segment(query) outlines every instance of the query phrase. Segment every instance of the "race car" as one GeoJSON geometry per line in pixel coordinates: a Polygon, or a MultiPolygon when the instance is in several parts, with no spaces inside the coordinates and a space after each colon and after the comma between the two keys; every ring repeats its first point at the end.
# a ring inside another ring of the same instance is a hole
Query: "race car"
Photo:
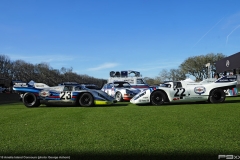
{"type": "Polygon", "coordinates": [[[71,104],[85,107],[97,105],[107,105],[111,104],[116,103],[115,99],[104,92],[100,90],[89,89],[84,87],[83,85],[80,85],[76,83],[70,83],[57,86],[51,87],[43,83],[35,83],[31,84],[23,83],[18,83],[14,85],[13,90],[14,90],[19,93],[22,100],[22,101],[26,107],[37,107],[43,104],[49,105],[54,104],[71,104]]]}
{"type": "MultiPolygon", "coordinates": [[[[233,75],[228,75],[217,79],[216,78],[214,82],[207,80],[206,80],[199,82],[178,81],[174,82],[168,82],[161,84],[154,89],[152,88],[146,89],[134,96],[130,101],[131,103],[136,104],[145,104],[150,103],[153,105],[161,105],[167,102],[186,102],[203,101],[207,101],[213,103],[221,103],[225,101],[226,94],[225,91],[230,90],[234,88],[236,89],[237,82],[237,76],[233,75]]],[[[234,91],[237,92],[236,90],[234,91]]]]}
{"type": "Polygon", "coordinates": [[[141,92],[141,90],[136,88],[133,88],[128,82],[122,81],[115,81],[112,83],[108,83],[103,86],[102,91],[106,92],[109,95],[113,97],[115,97],[115,98],[118,102],[125,101],[130,101],[134,96],[140,92],[141,92]]]}

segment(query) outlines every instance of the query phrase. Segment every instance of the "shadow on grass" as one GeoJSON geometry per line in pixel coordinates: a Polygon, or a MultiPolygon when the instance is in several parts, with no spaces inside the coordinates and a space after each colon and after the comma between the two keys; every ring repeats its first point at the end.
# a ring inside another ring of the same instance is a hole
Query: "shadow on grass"
{"type": "Polygon", "coordinates": [[[149,103],[147,104],[137,104],[137,106],[166,106],[181,105],[196,104],[210,104],[210,103],[203,101],[205,102],[176,102],[168,103],[168,102],[161,105],[153,105],[149,103]]]}
{"type": "MultiPolygon", "coordinates": [[[[85,160],[86,159],[93,160],[97,159],[97,160],[101,159],[108,160],[116,160],[114,159],[121,160],[128,160],[132,159],[145,160],[156,160],[160,159],[167,160],[177,159],[192,160],[192,159],[197,160],[201,160],[218,159],[218,154],[210,153],[176,153],[178,152],[170,153],[126,153],[111,153],[113,152],[105,153],[90,153],[92,152],[86,153],[71,153],[73,154],[65,153],[45,153],[41,152],[37,153],[30,153],[24,152],[26,153],[18,153],[14,155],[12,154],[14,153],[2,153],[1,156],[6,156],[10,157],[10,156],[14,157],[18,156],[18,158],[27,159],[31,158],[33,159],[37,159],[41,156],[42,160],[44,156],[45,158],[46,159],[77,159],[85,160]]],[[[7,159],[7,157],[4,158],[7,159]]]]}
{"type": "MultiPolygon", "coordinates": [[[[183,105],[196,104],[194,105],[201,104],[209,104],[207,105],[212,104],[217,104],[217,103],[212,103],[205,101],[199,101],[197,102],[177,102],[165,103],[162,105],[158,105],[160,106],[170,106],[179,105],[183,105]]],[[[226,101],[222,103],[218,103],[221,104],[234,103],[240,103],[240,100],[238,99],[234,100],[224,100],[226,101]]],[[[149,103],[147,104],[137,104],[137,106],[157,106],[157,105],[153,105],[149,103]]]]}
{"type": "Polygon", "coordinates": [[[115,103],[117,104],[107,105],[98,105],[86,107],[75,105],[68,104],[70,105],[62,104],[52,104],[44,105],[44,104],[39,107],[44,108],[62,108],[60,107],[66,108],[64,107],[68,108],[66,107],[81,108],[94,108],[103,107],[105,108],[112,107],[110,108],[115,107],[124,107],[129,105],[126,103],[115,103]]]}
{"type": "Polygon", "coordinates": [[[240,100],[227,100],[223,103],[240,103],[240,100]]]}

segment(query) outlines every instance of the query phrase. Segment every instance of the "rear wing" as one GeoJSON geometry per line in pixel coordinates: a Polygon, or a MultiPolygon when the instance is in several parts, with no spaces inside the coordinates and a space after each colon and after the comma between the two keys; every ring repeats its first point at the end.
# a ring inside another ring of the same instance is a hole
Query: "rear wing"
{"type": "Polygon", "coordinates": [[[215,83],[222,83],[229,82],[233,82],[237,81],[237,75],[227,75],[225,76],[224,76],[216,80],[215,83]]]}
{"type": "Polygon", "coordinates": [[[14,87],[13,85],[14,88],[19,87],[28,87],[41,88],[48,88],[49,86],[43,83],[35,83],[32,85],[25,83],[15,83],[14,87]]]}
{"type": "Polygon", "coordinates": [[[223,76],[217,79],[215,78],[209,78],[204,80],[200,82],[201,84],[212,83],[220,83],[233,82],[237,81],[237,75],[225,75],[227,76],[223,76]]]}

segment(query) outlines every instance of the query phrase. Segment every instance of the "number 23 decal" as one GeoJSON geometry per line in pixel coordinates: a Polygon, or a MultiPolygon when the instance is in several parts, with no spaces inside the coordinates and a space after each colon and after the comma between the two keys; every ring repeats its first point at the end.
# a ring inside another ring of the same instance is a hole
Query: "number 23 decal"
{"type": "Polygon", "coordinates": [[[71,99],[71,92],[61,92],[60,95],[60,100],[67,100],[71,99]]]}
{"type": "Polygon", "coordinates": [[[185,93],[185,88],[178,88],[174,89],[174,91],[177,90],[175,94],[174,93],[174,97],[180,97],[187,96],[183,93],[185,93]]]}

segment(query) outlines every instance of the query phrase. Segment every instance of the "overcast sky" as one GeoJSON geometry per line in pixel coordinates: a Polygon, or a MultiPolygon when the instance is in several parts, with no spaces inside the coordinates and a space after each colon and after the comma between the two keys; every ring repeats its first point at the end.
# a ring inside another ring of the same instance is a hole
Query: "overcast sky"
{"type": "Polygon", "coordinates": [[[72,67],[74,72],[81,74],[86,74],[98,78],[109,78],[109,71],[134,70],[140,71],[143,76],[153,77],[157,76],[162,69],[176,69],[186,59],[191,56],[204,55],[208,53],[222,53],[228,56],[240,51],[240,0],[0,0],[0,54],[6,55],[12,60],[16,60],[20,59],[33,64],[37,64],[43,62],[47,62],[52,68],[57,69],[64,67],[68,68],[72,67]]]}

